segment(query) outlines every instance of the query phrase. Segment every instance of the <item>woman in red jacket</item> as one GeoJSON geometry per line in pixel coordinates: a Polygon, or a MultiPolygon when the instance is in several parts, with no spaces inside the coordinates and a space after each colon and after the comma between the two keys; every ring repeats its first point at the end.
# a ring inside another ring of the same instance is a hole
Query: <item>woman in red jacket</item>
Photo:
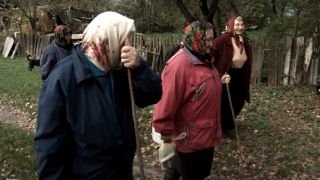
{"type": "MultiPolygon", "coordinates": [[[[176,146],[176,160],[174,165],[178,170],[184,180],[202,180],[210,174],[214,151],[214,147],[221,142],[220,111],[221,89],[221,84],[219,75],[217,71],[213,66],[209,55],[212,48],[213,36],[214,38],[212,25],[206,22],[196,21],[187,26],[184,31],[182,39],[183,47],[167,61],[166,66],[162,74],[162,86],[163,93],[160,101],[154,106],[153,123],[155,130],[160,133],[163,140],[167,142],[173,141],[176,146]]],[[[169,179],[178,179],[179,177],[172,178],[169,179]]]]}
{"type": "MultiPolygon", "coordinates": [[[[244,105],[245,101],[250,102],[250,96],[249,92],[251,72],[252,62],[252,49],[247,40],[244,36],[245,26],[243,17],[239,16],[232,16],[229,20],[227,24],[227,32],[218,37],[214,40],[212,53],[215,58],[214,63],[220,74],[221,78],[223,84],[229,83],[231,97],[235,116],[239,114],[244,105]]],[[[223,85],[222,97],[221,106],[221,123],[223,134],[227,137],[234,138],[234,123],[229,103],[226,86],[223,85]]]]}

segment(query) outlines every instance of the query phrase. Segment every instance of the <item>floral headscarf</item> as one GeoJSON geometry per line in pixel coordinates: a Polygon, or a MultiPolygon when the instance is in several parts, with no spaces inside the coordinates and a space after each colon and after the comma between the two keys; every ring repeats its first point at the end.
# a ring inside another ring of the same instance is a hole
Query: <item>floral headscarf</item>
{"type": "Polygon", "coordinates": [[[54,30],[54,36],[56,40],[60,43],[66,43],[66,41],[65,37],[68,33],[72,34],[72,31],[70,27],[66,25],[58,25],[54,30]]]}
{"type": "Polygon", "coordinates": [[[122,15],[115,12],[105,12],[100,14],[95,18],[92,21],[86,28],[82,36],[82,42],[83,44],[82,49],[85,54],[89,59],[92,62],[100,69],[106,72],[117,70],[121,67],[120,56],[120,49],[129,33],[135,31],[134,21],[122,15]]]}
{"type": "Polygon", "coordinates": [[[185,47],[186,47],[196,56],[202,61],[203,61],[206,56],[206,30],[208,29],[212,29],[213,27],[212,25],[207,22],[201,21],[195,21],[185,27],[182,37],[182,41],[185,47]]]}

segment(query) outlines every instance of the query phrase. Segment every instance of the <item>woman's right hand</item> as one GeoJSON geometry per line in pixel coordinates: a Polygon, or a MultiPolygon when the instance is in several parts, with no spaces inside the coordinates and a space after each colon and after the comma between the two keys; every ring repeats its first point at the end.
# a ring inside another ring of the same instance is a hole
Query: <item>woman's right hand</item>
{"type": "Polygon", "coordinates": [[[223,84],[229,84],[231,80],[231,76],[230,75],[226,73],[227,74],[224,74],[221,78],[222,85],[223,84]]]}

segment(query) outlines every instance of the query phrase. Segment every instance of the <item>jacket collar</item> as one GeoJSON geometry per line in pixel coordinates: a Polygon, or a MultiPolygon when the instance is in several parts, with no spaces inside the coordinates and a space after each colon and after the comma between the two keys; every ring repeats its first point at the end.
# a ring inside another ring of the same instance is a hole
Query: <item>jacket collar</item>
{"type": "Polygon", "coordinates": [[[72,53],[72,55],[74,58],[73,63],[74,69],[73,69],[76,81],[77,85],[78,84],[85,80],[93,77],[92,71],[91,73],[89,66],[84,63],[85,58],[86,58],[81,49],[81,44],[77,44],[79,45],[76,45],[72,53]]]}
{"type": "Polygon", "coordinates": [[[201,64],[205,64],[201,61],[194,55],[185,47],[183,47],[182,50],[186,52],[187,56],[189,57],[188,60],[190,64],[194,65],[201,64]]]}

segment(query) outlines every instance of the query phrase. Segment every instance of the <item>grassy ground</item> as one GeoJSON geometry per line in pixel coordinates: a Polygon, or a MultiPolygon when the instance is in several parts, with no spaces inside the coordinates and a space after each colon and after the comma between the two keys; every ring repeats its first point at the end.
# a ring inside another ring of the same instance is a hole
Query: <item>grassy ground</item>
{"type": "Polygon", "coordinates": [[[36,171],[34,153],[33,132],[25,130],[19,129],[7,124],[0,123],[0,180],[7,178],[13,179],[17,178],[27,180],[32,180],[36,179],[36,171]]]}
{"type": "MultiPolygon", "coordinates": [[[[240,150],[235,140],[227,139],[216,149],[211,179],[316,179],[320,179],[320,97],[315,94],[312,86],[298,86],[282,87],[260,86],[256,85],[251,88],[252,102],[246,105],[238,119],[240,142],[240,150]]],[[[20,119],[25,116],[24,123],[12,118],[12,123],[24,129],[0,122],[0,180],[7,178],[30,179],[36,179],[35,168],[34,145],[32,139],[34,126],[26,126],[35,122],[38,94],[41,84],[39,73],[37,66],[32,73],[27,70],[27,63],[23,58],[14,60],[0,59],[0,111],[12,112],[20,119]]],[[[146,168],[160,171],[160,167],[157,157],[157,145],[151,141],[151,125],[152,107],[138,111],[139,131],[141,133],[142,149],[146,168]]]]}
{"type": "Polygon", "coordinates": [[[31,73],[28,69],[28,64],[26,58],[18,58],[13,60],[9,59],[0,59],[0,104],[2,100],[6,104],[11,105],[20,109],[28,112],[34,115],[37,109],[37,101],[40,88],[42,82],[40,77],[39,68],[35,66],[31,73]]]}

